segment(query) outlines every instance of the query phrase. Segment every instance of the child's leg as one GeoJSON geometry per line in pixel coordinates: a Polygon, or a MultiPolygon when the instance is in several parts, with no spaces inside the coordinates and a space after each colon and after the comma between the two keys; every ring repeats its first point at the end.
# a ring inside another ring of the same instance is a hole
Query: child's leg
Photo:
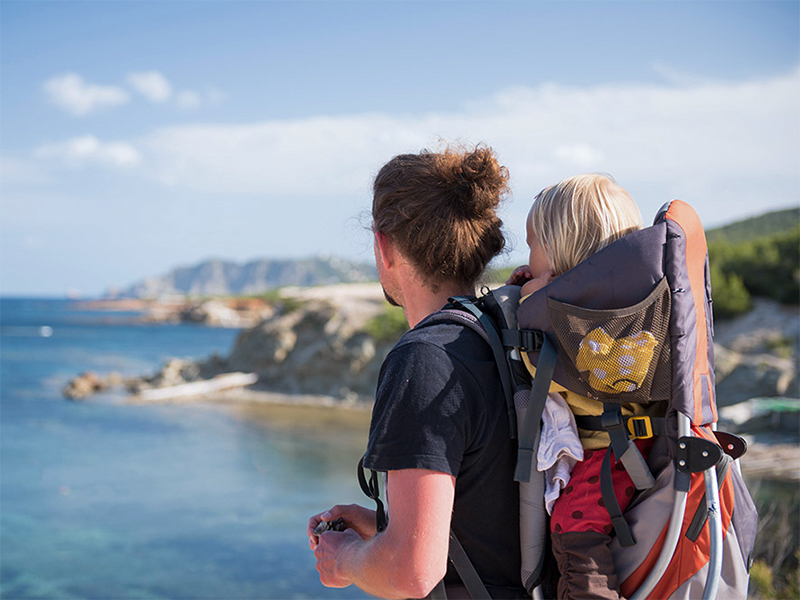
{"type": "MultiPolygon", "coordinates": [[[[608,547],[613,529],[610,518],[603,501],[600,487],[601,467],[607,449],[585,451],[584,460],[575,465],[569,484],[555,503],[551,520],[553,551],[558,563],[561,575],[558,588],[558,598],[586,598],[619,599],[619,587],[612,556],[608,547]]],[[[623,511],[627,508],[635,491],[635,487],[624,468],[612,467],[612,480],[620,506],[623,511]]],[[[636,442],[645,455],[653,440],[636,442]]]]}
{"type": "Polygon", "coordinates": [[[559,600],[587,599],[598,600],[620,600],[619,585],[612,556],[608,547],[611,537],[606,534],[589,531],[581,532],[552,533],[552,548],[560,573],[557,596],[559,600]]]}
{"type": "MultiPolygon", "coordinates": [[[[554,505],[551,521],[551,531],[555,533],[564,533],[572,531],[594,531],[600,533],[611,534],[614,529],[602,498],[600,483],[602,462],[608,449],[602,449],[585,451],[584,460],[577,463],[573,469],[570,481],[554,505]]],[[[620,508],[624,512],[627,508],[636,490],[630,477],[622,464],[618,463],[611,468],[612,482],[620,508]]],[[[653,442],[653,438],[635,442],[642,454],[646,457],[653,442]]]]}

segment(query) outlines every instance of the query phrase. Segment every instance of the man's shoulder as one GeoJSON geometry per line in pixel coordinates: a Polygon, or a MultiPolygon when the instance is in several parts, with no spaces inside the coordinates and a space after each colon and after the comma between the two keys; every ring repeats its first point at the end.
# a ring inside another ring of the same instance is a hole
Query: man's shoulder
{"type": "Polygon", "coordinates": [[[404,334],[397,343],[393,350],[403,349],[407,351],[427,346],[433,348],[437,348],[449,354],[459,354],[463,353],[474,354],[484,354],[488,349],[488,345],[474,328],[466,324],[463,319],[449,315],[446,311],[440,311],[424,319],[415,327],[404,334]]]}
{"type": "Polygon", "coordinates": [[[438,372],[463,373],[467,376],[492,379],[496,369],[495,359],[490,346],[478,332],[461,321],[446,318],[429,321],[424,320],[413,329],[404,334],[387,356],[382,369],[413,369],[420,365],[427,371],[433,369],[438,372]]]}

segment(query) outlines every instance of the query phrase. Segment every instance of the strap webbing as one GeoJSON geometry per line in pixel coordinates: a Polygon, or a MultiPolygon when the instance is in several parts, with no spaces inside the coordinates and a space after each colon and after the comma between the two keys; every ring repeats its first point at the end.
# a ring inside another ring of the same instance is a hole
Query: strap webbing
{"type": "MultiPolygon", "coordinates": [[[[491,598],[473,565],[451,528],[449,538],[449,546],[448,555],[464,585],[473,599],[491,598]]],[[[388,523],[383,504],[379,496],[379,492],[377,472],[370,469],[369,479],[364,475],[363,456],[358,462],[358,478],[362,491],[370,498],[376,502],[376,527],[378,532],[384,531],[388,523]]],[[[438,600],[447,600],[443,582],[440,582],[431,593],[431,598],[438,600]]]]}
{"type": "Polygon", "coordinates": [[[601,494],[606,509],[609,515],[617,537],[621,546],[628,547],[636,544],[636,541],[619,505],[613,485],[611,470],[611,463],[610,458],[613,448],[607,448],[601,468],[601,494]]]}
{"type": "MultiPolygon", "coordinates": [[[[606,431],[602,424],[600,415],[575,415],[576,424],[578,428],[590,431],[606,431]]],[[[662,417],[648,417],[651,424],[653,435],[667,435],[667,426],[666,419],[662,417]]],[[[622,416],[623,425],[627,430],[629,420],[639,418],[632,416],[622,416]]]]}
{"type": "Polygon", "coordinates": [[[376,471],[370,470],[370,477],[368,481],[364,473],[363,460],[363,456],[359,461],[357,470],[359,483],[362,490],[365,495],[376,502],[376,528],[379,533],[385,530],[388,522],[385,512],[384,506],[380,498],[379,491],[378,476],[376,471]]]}
{"type": "Polygon", "coordinates": [[[515,481],[522,482],[529,481],[538,438],[539,426],[554,370],[557,356],[556,350],[547,335],[543,335],[542,345],[527,410],[519,433],[517,463],[514,477],[515,481]]]}
{"type": "Polygon", "coordinates": [[[490,599],[491,597],[459,541],[452,530],[450,532],[449,557],[468,592],[473,600],[486,599],[490,599]]]}
{"type": "Polygon", "coordinates": [[[645,460],[634,443],[630,440],[622,418],[620,405],[612,403],[604,403],[604,411],[601,417],[601,423],[609,435],[612,449],[617,460],[623,463],[635,486],[639,490],[652,488],[655,484],[655,480],[645,460]]]}

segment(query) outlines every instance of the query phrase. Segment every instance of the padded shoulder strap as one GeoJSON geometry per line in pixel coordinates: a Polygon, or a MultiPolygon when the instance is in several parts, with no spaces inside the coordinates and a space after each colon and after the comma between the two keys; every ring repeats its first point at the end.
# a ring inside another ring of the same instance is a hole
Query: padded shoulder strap
{"type": "Polygon", "coordinates": [[[478,332],[488,343],[492,351],[498,370],[505,399],[511,437],[516,439],[517,433],[516,413],[514,408],[513,389],[508,361],[500,334],[497,327],[490,317],[476,306],[474,299],[464,296],[449,298],[451,305],[462,310],[442,310],[428,317],[423,323],[434,322],[438,320],[455,320],[478,332]]]}

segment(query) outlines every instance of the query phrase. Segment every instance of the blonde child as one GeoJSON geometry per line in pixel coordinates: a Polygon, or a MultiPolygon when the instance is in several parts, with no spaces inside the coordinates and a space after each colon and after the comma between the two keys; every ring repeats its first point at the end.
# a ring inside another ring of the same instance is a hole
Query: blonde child
{"type": "MultiPolygon", "coordinates": [[[[586,174],[569,178],[540,192],[536,197],[527,219],[527,243],[530,249],[529,264],[516,268],[508,283],[522,285],[522,300],[606,246],[627,234],[642,228],[640,212],[630,195],[610,177],[597,174],[586,174]]],[[[600,469],[609,445],[608,433],[600,431],[578,430],[580,445],[569,464],[574,464],[571,475],[567,472],[565,486],[552,505],[551,524],[552,546],[560,571],[558,598],[620,598],[613,560],[608,545],[613,527],[601,496],[600,469]]],[[[560,393],[569,408],[567,415],[574,425],[573,415],[600,415],[603,411],[603,403],[573,393],[553,382],[550,389],[551,395],[543,416],[545,429],[561,427],[547,422],[557,411],[552,393],[560,393]]],[[[630,478],[621,464],[612,469],[612,481],[621,509],[626,510],[635,489],[630,478]]],[[[622,415],[642,414],[642,405],[622,404],[622,415]]],[[[652,444],[652,439],[635,442],[645,455],[652,444]]],[[[525,358],[528,367],[535,375],[535,369],[525,358]]]]}

